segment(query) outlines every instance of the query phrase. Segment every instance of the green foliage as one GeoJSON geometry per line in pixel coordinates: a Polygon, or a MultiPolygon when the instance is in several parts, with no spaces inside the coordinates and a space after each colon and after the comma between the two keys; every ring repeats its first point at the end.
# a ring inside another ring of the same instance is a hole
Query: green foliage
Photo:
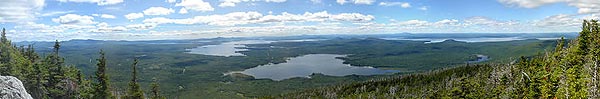
{"type": "MultiPolygon", "coordinates": [[[[137,69],[136,69],[138,62],[138,58],[134,58],[134,61],[132,65],[132,77],[130,82],[129,83],[129,88],[126,95],[122,98],[127,99],[144,99],[144,94],[137,81],[137,69]]],[[[154,85],[153,88],[154,90],[154,85]]]]}
{"type": "MultiPolygon", "coordinates": [[[[23,81],[24,86],[34,99],[109,99],[116,98],[111,94],[116,91],[109,89],[111,88],[108,76],[106,72],[106,60],[104,51],[100,51],[100,57],[97,64],[96,81],[88,80],[80,70],[73,66],[65,65],[65,59],[59,55],[61,46],[60,42],[56,41],[51,52],[42,59],[39,58],[42,56],[35,52],[33,45],[17,47],[12,45],[11,41],[7,39],[5,30],[3,29],[0,40],[0,75],[14,76],[23,81]]],[[[132,67],[132,78],[130,91],[128,91],[127,99],[144,99],[144,93],[141,89],[137,81],[137,57],[132,67]]],[[[158,94],[158,86],[156,83],[153,89],[158,94]]],[[[158,96],[159,98],[164,99],[162,96],[158,96]]]]}
{"type": "Polygon", "coordinates": [[[45,86],[47,88],[48,92],[48,96],[53,99],[65,98],[65,93],[66,95],[65,89],[67,89],[63,86],[67,86],[63,83],[66,82],[65,75],[64,76],[65,73],[63,69],[64,65],[64,59],[58,56],[60,46],[58,41],[56,41],[55,44],[54,48],[53,53],[49,55],[45,58],[43,63],[46,67],[48,71],[48,73],[47,77],[45,77],[47,82],[45,86]]]}
{"type": "Polygon", "coordinates": [[[152,83],[151,84],[151,94],[150,99],[166,99],[165,97],[160,94],[159,83],[158,85],[157,79],[154,79],[152,83]]]}
{"type": "Polygon", "coordinates": [[[99,54],[100,54],[99,59],[97,59],[97,70],[95,76],[96,82],[93,84],[94,86],[93,90],[94,88],[93,98],[96,99],[110,99],[114,98],[111,92],[110,87],[108,75],[106,73],[106,61],[105,54],[103,50],[100,50],[99,54]]]}
{"type": "Polygon", "coordinates": [[[31,94],[33,98],[40,99],[45,99],[50,98],[55,99],[80,98],[79,92],[77,86],[81,84],[81,83],[77,81],[77,76],[78,69],[71,67],[64,66],[64,59],[59,56],[59,41],[55,42],[55,46],[53,52],[42,59],[40,59],[40,55],[36,53],[32,45],[25,47],[22,46],[18,47],[14,46],[11,41],[7,39],[5,31],[3,29],[0,40],[0,75],[7,75],[14,76],[20,79],[29,93],[31,94]]]}

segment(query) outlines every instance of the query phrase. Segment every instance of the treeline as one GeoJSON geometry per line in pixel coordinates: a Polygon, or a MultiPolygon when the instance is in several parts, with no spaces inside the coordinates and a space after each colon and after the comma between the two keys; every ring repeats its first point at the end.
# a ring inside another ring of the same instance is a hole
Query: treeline
{"type": "Polygon", "coordinates": [[[114,87],[110,85],[109,77],[106,73],[106,60],[104,52],[100,50],[100,55],[97,61],[97,69],[94,75],[86,77],[81,71],[73,66],[64,65],[64,59],[59,54],[60,44],[57,40],[53,47],[53,51],[44,56],[37,53],[32,45],[28,45],[27,47],[14,45],[11,41],[7,39],[5,29],[3,29],[1,34],[0,43],[0,75],[7,76],[14,76],[22,81],[28,93],[31,94],[34,99],[114,99],[118,98],[127,99],[143,99],[147,98],[154,99],[164,99],[165,97],[160,95],[159,88],[156,78],[151,85],[151,89],[149,94],[146,94],[141,88],[137,81],[137,67],[138,59],[136,58],[131,66],[132,70],[132,77],[127,90],[124,95],[118,96],[114,94],[120,92],[115,91],[114,87]]]}
{"type": "Polygon", "coordinates": [[[598,74],[600,61],[600,32],[597,20],[593,20],[589,21],[585,20],[582,26],[582,30],[577,38],[568,41],[563,38],[559,40],[554,51],[549,51],[537,56],[526,57],[522,57],[514,62],[507,64],[488,64],[470,65],[417,74],[404,75],[396,77],[384,79],[375,79],[369,81],[315,89],[275,96],[265,97],[266,98],[371,98],[382,98],[386,99],[395,98],[445,98],[449,99],[462,98],[481,98],[485,99],[494,98],[515,98],[522,99],[526,98],[563,99],[580,99],[585,98],[592,99],[596,99],[600,98],[600,90],[598,90],[600,74],[598,74]]]}

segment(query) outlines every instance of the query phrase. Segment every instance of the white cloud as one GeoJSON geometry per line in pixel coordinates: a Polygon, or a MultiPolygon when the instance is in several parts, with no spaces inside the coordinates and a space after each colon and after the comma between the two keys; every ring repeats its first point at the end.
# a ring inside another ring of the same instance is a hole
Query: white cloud
{"type": "Polygon", "coordinates": [[[257,2],[262,1],[267,2],[271,2],[280,3],[288,1],[286,0],[219,0],[222,2],[217,6],[222,7],[235,7],[238,3],[247,2],[257,2]]]}
{"type": "Polygon", "coordinates": [[[177,1],[175,0],[165,0],[165,2],[170,3],[175,3],[177,1]]]}
{"type": "Polygon", "coordinates": [[[322,0],[310,0],[311,2],[316,3],[322,3],[322,0]]]}
{"type": "Polygon", "coordinates": [[[188,13],[187,9],[183,8],[182,7],[179,11],[180,14],[187,14],[188,13]]]}
{"type": "Polygon", "coordinates": [[[379,5],[382,6],[399,6],[403,8],[408,8],[412,6],[408,3],[406,2],[380,2],[379,5]]]}
{"type": "Polygon", "coordinates": [[[424,26],[429,24],[429,22],[420,20],[407,20],[409,21],[398,22],[392,23],[389,25],[394,25],[409,26],[424,26]]]}
{"type": "Polygon", "coordinates": [[[114,19],[116,18],[116,16],[108,14],[101,14],[100,16],[101,18],[114,19]]]}
{"type": "Polygon", "coordinates": [[[596,13],[600,13],[600,3],[598,3],[598,0],[497,0],[501,3],[511,6],[515,6],[527,8],[535,8],[540,6],[549,4],[565,2],[566,3],[570,6],[573,6],[579,8],[578,11],[579,14],[585,14],[596,13]]]}
{"type": "Polygon", "coordinates": [[[170,8],[169,9],[162,7],[151,7],[147,9],[142,12],[146,15],[166,15],[170,14],[174,12],[174,10],[170,8]]]}
{"type": "Polygon", "coordinates": [[[250,0],[221,0],[222,2],[217,6],[222,7],[232,7],[236,6],[237,3],[243,2],[247,2],[250,0]]]}
{"type": "Polygon", "coordinates": [[[428,10],[428,7],[427,6],[423,6],[418,9],[420,10],[424,10],[422,11],[428,10]]]}
{"type": "Polygon", "coordinates": [[[130,13],[126,15],[125,14],[126,19],[127,19],[131,20],[140,18],[144,17],[144,14],[142,13],[130,13]]]}
{"type": "Polygon", "coordinates": [[[205,24],[219,26],[231,26],[249,24],[260,24],[275,23],[298,22],[317,22],[332,21],[355,22],[366,22],[374,20],[375,17],[371,15],[365,15],[357,13],[350,13],[330,14],[325,11],[313,13],[307,12],[303,14],[292,14],[285,12],[279,15],[264,15],[260,13],[256,12],[234,12],[222,15],[218,15],[198,16],[192,18],[180,19],[171,19],[162,17],[147,19],[143,21],[144,23],[167,24],[205,24]]]}
{"type": "Polygon", "coordinates": [[[265,2],[278,2],[276,3],[286,2],[286,0],[265,0],[265,2]]]}
{"type": "Polygon", "coordinates": [[[97,5],[109,5],[118,4],[123,2],[123,0],[57,0],[60,2],[69,2],[84,3],[97,3],[97,5]]]}
{"type": "Polygon", "coordinates": [[[534,24],[535,26],[544,27],[579,27],[583,21],[583,19],[576,18],[572,15],[560,14],[559,15],[555,15],[547,17],[541,20],[535,21],[534,24]]]}
{"type": "Polygon", "coordinates": [[[369,5],[373,3],[374,2],[376,1],[374,0],[354,0],[354,3],[357,4],[365,4],[369,5]]]}
{"type": "Polygon", "coordinates": [[[66,14],[68,15],[61,16],[57,18],[53,18],[52,21],[58,23],[62,24],[77,25],[84,25],[93,24],[97,23],[93,21],[94,18],[90,16],[81,15],[73,14],[66,14]]]}
{"type": "Polygon", "coordinates": [[[0,22],[20,22],[31,21],[35,20],[36,16],[34,15],[37,11],[41,11],[45,5],[44,0],[3,0],[0,4],[0,15],[0,22]]]}
{"type": "Polygon", "coordinates": [[[464,20],[466,25],[477,25],[494,26],[511,25],[517,24],[517,22],[513,21],[500,21],[496,20],[486,17],[476,16],[478,17],[471,17],[464,20]]]}
{"type": "Polygon", "coordinates": [[[96,25],[97,27],[98,28],[89,30],[89,32],[96,33],[104,33],[119,32],[127,31],[127,28],[126,28],[122,26],[109,27],[111,26],[107,24],[109,23],[101,22],[103,23],[100,23],[96,25]]]}
{"type": "Polygon", "coordinates": [[[246,24],[250,23],[254,20],[256,20],[261,17],[262,17],[262,14],[255,12],[234,12],[229,14],[221,15],[217,15],[201,16],[197,16],[193,18],[181,19],[171,19],[160,17],[156,18],[146,19],[142,22],[146,23],[150,23],[163,24],[167,23],[182,24],[204,24],[220,26],[231,26],[241,24],[246,24]]]}
{"type": "Polygon", "coordinates": [[[445,25],[457,25],[459,21],[455,19],[446,19],[433,23],[436,25],[442,26],[445,25]]]}
{"type": "Polygon", "coordinates": [[[346,3],[348,1],[344,0],[336,0],[337,3],[342,5],[346,3]]]}
{"type": "Polygon", "coordinates": [[[98,24],[95,26],[102,27],[108,27],[109,26],[108,23],[104,22],[98,24]]]}
{"type": "Polygon", "coordinates": [[[525,21],[501,20],[485,17],[473,17],[462,19],[444,19],[435,21],[415,20],[406,20],[400,21],[392,19],[388,22],[380,23],[373,21],[373,17],[356,13],[347,13],[331,14],[325,11],[321,12],[299,14],[283,13],[275,15],[264,15],[257,12],[236,12],[220,15],[209,15],[183,19],[172,19],[161,17],[153,18],[144,20],[142,24],[133,24],[122,26],[112,26],[107,23],[102,22],[94,25],[65,25],[51,26],[43,24],[31,23],[23,24],[14,27],[18,30],[27,30],[25,31],[14,31],[20,33],[17,38],[50,40],[59,39],[87,38],[109,40],[147,40],[170,39],[190,39],[220,37],[240,37],[263,36],[280,36],[305,35],[338,34],[401,33],[401,32],[422,33],[529,33],[552,32],[568,32],[579,31],[580,21],[584,18],[600,18],[596,16],[562,15],[550,16],[539,21],[525,21]],[[153,30],[161,24],[185,24],[185,26],[206,25],[220,26],[219,27],[188,30],[183,29],[177,30],[153,30]],[[314,23],[318,23],[307,25],[303,22],[314,23]],[[139,29],[143,33],[136,33],[139,29]],[[259,24],[257,25],[244,25],[246,24],[259,24]],[[47,37],[38,37],[40,36],[49,36],[47,37]],[[32,28],[29,30],[24,28],[32,28]]]}
{"type": "Polygon", "coordinates": [[[156,27],[158,25],[156,24],[150,23],[146,23],[144,24],[135,24],[127,25],[126,28],[132,30],[143,30],[152,29],[156,27]]]}
{"type": "Polygon", "coordinates": [[[390,20],[388,24],[380,23],[373,23],[359,24],[362,29],[368,30],[372,30],[372,32],[387,33],[398,33],[402,32],[423,33],[533,33],[556,32],[570,32],[579,31],[580,24],[582,19],[572,15],[559,15],[555,16],[550,16],[541,20],[545,21],[526,21],[504,20],[498,20],[486,17],[474,17],[466,18],[462,20],[450,19],[445,19],[433,22],[430,22],[422,20],[410,20],[402,21],[390,20]]]}
{"type": "Polygon", "coordinates": [[[207,2],[202,1],[204,0],[182,0],[181,2],[176,4],[175,6],[181,6],[189,10],[196,11],[204,12],[207,11],[214,11],[214,8],[207,2]]]}
{"type": "Polygon", "coordinates": [[[109,5],[118,4],[123,2],[123,0],[100,0],[102,1],[98,2],[98,5],[109,5]]]}
{"type": "Polygon", "coordinates": [[[542,5],[554,3],[563,2],[568,0],[498,0],[499,2],[513,6],[516,6],[528,8],[534,8],[542,5]]]}
{"type": "Polygon", "coordinates": [[[337,3],[342,5],[348,2],[350,2],[356,4],[361,4],[370,5],[376,1],[377,0],[336,0],[337,3]]]}
{"type": "Polygon", "coordinates": [[[126,28],[122,26],[117,26],[115,27],[99,27],[96,29],[89,30],[89,32],[96,33],[107,33],[118,32],[122,32],[127,31],[127,28],[126,28]]]}
{"type": "MultiPolygon", "coordinates": [[[[232,7],[236,6],[236,2],[223,2],[218,5],[220,7],[232,7]]],[[[233,0],[228,0],[231,1],[235,1],[233,0]]],[[[236,0],[238,1],[240,0],[236,0]]]]}
{"type": "Polygon", "coordinates": [[[40,24],[32,22],[26,22],[26,23],[15,26],[14,28],[19,29],[46,29],[51,27],[51,26],[43,24],[40,24]]]}
{"type": "Polygon", "coordinates": [[[75,12],[76,11],[54,11],[50,12],[42,13],[37,13],[36,15],[44,17],[51,16],[63,15],[64,14],[75,12]]]}

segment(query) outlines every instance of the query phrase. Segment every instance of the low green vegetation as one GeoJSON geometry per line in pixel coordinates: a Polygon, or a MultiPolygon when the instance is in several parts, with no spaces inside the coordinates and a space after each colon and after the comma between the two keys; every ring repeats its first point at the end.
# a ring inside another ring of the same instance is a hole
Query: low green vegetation
{"type": "Polygon", "coordinates": [[[530,98],[559,99],[581,99],[585,98],[594,99],[600,98],[598,88],[600,76],[598,73],[600,60],[600,28],[596,20],[584,21],[579,37],[571,41],[567,41],[563,39],[559,40],[554,50],[540,55],[529,57],[520,57],[517,62],[507,64],[487,64],[464,66],[423,73],[404,75],[380,79],[375,79],[358,83],[346,84],[330,87],[316,88],[311,90],[264,98],[371,98],[446,98],[450,99],[463,98],[467,98],[471,99],[476,98],[490,99],[501,98],[511,98],[526,99],[530,98]]]}

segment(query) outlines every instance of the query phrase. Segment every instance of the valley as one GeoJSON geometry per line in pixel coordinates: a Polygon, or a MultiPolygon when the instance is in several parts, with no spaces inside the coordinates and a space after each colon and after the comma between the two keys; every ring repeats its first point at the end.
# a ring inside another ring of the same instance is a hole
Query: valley
{"type": "MultiPolygon", "coordinates": [[[[527,38],[504,41],[496,41],[465,39],[473,41],[458,41],[465,36],[441,34],[415,34],[402,38],[417,38],[421,35],[427,35],[431,37],[440,36],[432,39],[447,39],[440,42],[431,42],[420,40],[389,40],[376,38],[380,35],[318,36],[267,38],[225,38],[190,40],[156,41],[111,41],[75,40],[62,42],[61,55],[65,57],[66,64],[80,68],[86,75],[90,75],[94,69],[96,52],[102,48],[107,54],[108,60],[108,72],[115,87],[127,84],[130,63],[132,57],[140,57],[139,81],[142,86],[148,86],[154,77],[158,79],[165,94],[171,98],[190,98],[195,97],[218,98],[245,98],[270,96],[288,93],[320,87],[394,76],[443,69],[470,63],[474,64],[483,63],[494,63],[509,62],[520,56],[532,56],[547,50],[551,50],[556,43],[555,39],[545,40],[540,40],[533,38],[527,38]],[[479,59],[478,55],[485,55],[490,59],[478,62],[470,62],[479,59]]],[[[53,43],[35,42],[35,46],[42,53],[51,51],[48,47],[53,43]]],[[[486,34],[490,36],[497,36],[507,38],[516,38],[517,34],[486,34]]],[[[573,35],[542,35],[547,38],[573,35]]],[[[396,35],[384,35],[384,37],[391,37],[396,35]]],[[[126,89],[114,88],[118,91],[126,89]]]]}

